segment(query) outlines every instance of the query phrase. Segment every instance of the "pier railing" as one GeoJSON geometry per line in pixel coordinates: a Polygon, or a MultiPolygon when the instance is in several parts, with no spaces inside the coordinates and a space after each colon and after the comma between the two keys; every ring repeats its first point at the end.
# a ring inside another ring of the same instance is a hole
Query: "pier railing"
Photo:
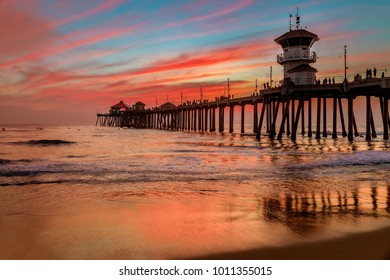
{"type": "Polygon", "coordinates": [[[358,131],[353,106],[354,100],[358,97],[365,97],[366,103],[366,110],[365,114],[366,126],[365,138],[369,141],[377,136],[376,127],[381,123],[384,140],[389,140],[390,121],[389,110],[390,86],[390,77],[383,71],[385,77],[366,77],[360,74],[353,76],[355,80],[341,83],[339,77],[335,77],[335,83],[328,78],[328,83],[299,85],[293,84],[286,84],[275,87],[269,87],[245,96],[222,98],[218,98],[214,101],[201,101],[187,102],[171,108],[155,108],[146,110],[121,112],[120,115],[110,114],[99,114],[95,125],[163,129],[190,131],[203,131],[216,132],[224,132],[225,118],[225,108],[229,109],[229,133],[233,132],[234,122],[235,106],[241,107],[241,133],[245,133],[245,106],[253,106],[253,131],[258,138],[265,132],[271,138],[282,139],[283,134],[295,140],[300,126],[301,134],[318,139],[328,136],[329,127],[327,123],[327,106],[332,106],[332,138],[337,138],[341,126],[342,137],[347,137],[350,142],[355,137],[360,136],[358,131]],[[375,122],[371,103],[373,99],[379,105],[380,113],[380,122],[375,122]]]}
{"type": "Polygon", "coordinates": [[[295,50],[288,53],[286,53],[277,55],[277,61],[278,63],[282,63],[286,61],[297,60],[307,60],[312,62],[316,62],[317,58],[317,57],[316,53],[312,51],[299,50],[295,50]]]}

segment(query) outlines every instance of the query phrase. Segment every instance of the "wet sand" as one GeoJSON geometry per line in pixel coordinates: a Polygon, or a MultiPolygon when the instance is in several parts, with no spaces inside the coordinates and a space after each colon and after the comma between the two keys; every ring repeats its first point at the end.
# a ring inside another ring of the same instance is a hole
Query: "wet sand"
{"type": "MultiPolygon", "coordinates": [[[[234,248],[234,238],[223,240],[224,248],[231,247],[235,252],[213,254],[212,246],[220,239],[216,232],[202,236],[198,236],[201,231],[197,231],[186,238],[182,236],[191,231],[191,227],[169,232],[174,226],[178,220],[183,220],[181,215],[170,221],[158,222],[165,217],[156,214],[163,212],[161,208],[153,208],[150,204],[144,207],[150,209],[150,214],[142,213],[143,219],[139,220],[139,211],[134,211],[126,207],[116,205],[108,208],[98,207],[74,213],[55,215],[32,215],[14,214],[0,218],[0,259],[177,259],[258,259],[285,260],[336,260],[340,259],[357,260],[373,260],[390,259],[390,227],[383,228],[367,232],[350,234],[338,238],[316,241],[299,241],[295,244],[278,247],[264,247],[239,251],[234,248]],[[188,252],[191,241],[199,245],[194,247],[188,252]],[[203,239],[204,244],[197,239],[203,239]],[[176,242],[172,243],[173,238],[176,242]]],[[[182,213],[184,208],[180,208],[178,213],[182,213]]],[[[259,246],[253,243],[253,247],[259,246]]]]}
{"type": "Polygon", "coordinates": [[[273,260],[385,260],[390,260],[390,227],[380,229],[370,232],[358,233],[335,239],[312,242],[301,243],[283,247],[274,247],[262,248],[250,250],[211,255],[201,257],[198,259],[211,260],[229,260],[233,259],[242,260],[256,259],[273,260]]]}

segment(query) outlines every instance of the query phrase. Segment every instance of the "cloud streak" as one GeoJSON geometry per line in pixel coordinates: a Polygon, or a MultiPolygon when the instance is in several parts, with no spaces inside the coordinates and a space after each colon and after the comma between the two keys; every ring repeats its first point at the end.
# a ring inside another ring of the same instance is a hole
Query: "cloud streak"
{"type": "MultiPolygon", "coordinates": [[[[156,97],[160,104],[168,96],[177,103],[180,99],[180,91],[189,101],[198,98],[201,84],[208,99],[222,94],[228,77],[231,82],[232,93],[239,95],[249,94],[253,91],[255,78],[261,84],[268,80],[269,66],[273,66],[275,80],[281,78],[281,66],[276,63],[276,56],[283,50],[272,40],[287,31],[287,12],[279,7],[292,7],[290,2],[236,1],[213,1],[187,2],[173,0],[167,4],[159,1],[149,2],[118,0],[76,1],[71,0],[56,2],[46,0],[34,1],[22,0],[18,1],[2,0],[0,4],[0,54],[0,121],[5,122],[29,120],[27,111],[45,119],[52,118],[64,122],[69,112],[83,117],[85,122],[93,121],[96,108],[103,110],[121,99],[131,102],[141,100],[149,106],[155,105],[156,97]],[[30,108],[25,112],[13,104],[27,102],[30,108]],[[83,113],[78,111],[82,105],[83,113]]],[[[375,66],[380,69],[390,66],[386,59],[390,53],[385,47],[390,43],[390,31],[377,23],[386,23],[385,13],[379,11],[374,15],[365,15],[363,9],[355,9],[346,20],[344,10],[355,7],[355,3],[343,2],[341,10],[330,10],[328,0],[300,4],[303,20],[307,19],[308,30],[318,34],[321,40],[313,46],[319,57],[315,66],[319,76],[334,76],[342,74],[342,47],[348,44],[348,58],[349,74],[375,66]],[[371,21],[377,25],[360,25],[363,14],[367,22],[371,21]]]]}
{"type": "Polygon", "coordinates": [[[71,23],[76,21],[83,20],[94,15],[95,15],[112,10],[124,3],[126,3],[126,0],[107,0],[89,9],[62,19],[55,20],[53,23],[56,27],[71,23]]]}

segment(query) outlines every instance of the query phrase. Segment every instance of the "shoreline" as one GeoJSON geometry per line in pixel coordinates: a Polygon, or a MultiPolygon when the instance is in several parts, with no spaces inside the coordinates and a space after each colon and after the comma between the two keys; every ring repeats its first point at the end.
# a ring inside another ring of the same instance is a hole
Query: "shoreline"
{"type": "Polygon", "coordinates": [[[390,260],[390,226],[372,231],[359,233],[353,233],[346,236],[330,239],[315,241],[303,242],[282,247],[270,247],[231,252],[212,254],[198,257],[193,259],[204,260],[390,260]]]}

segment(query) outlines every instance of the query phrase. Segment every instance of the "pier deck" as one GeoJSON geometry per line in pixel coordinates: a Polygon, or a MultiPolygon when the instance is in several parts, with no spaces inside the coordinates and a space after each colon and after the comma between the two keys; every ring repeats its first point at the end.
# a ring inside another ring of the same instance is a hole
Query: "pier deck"
{"type": "Polygon", "coordinates": [[[107,126],[161,129],[167,129],[189,131],[216,131],[217,111],[218,108],[218,132],[224,132],[225,108],[229,106],[229,133],[233,132],[234,118],[234,107],[241,106],[241,132],[245,133],[245,105],[253,105],[253,131],[259,139],[265,133],[272,138],[277,137],[280,141],[285,134],[295,141],[299,125],[303,136],[313,137],[312,125],[315,125],[315,138],[328,137],[327,122],[327,100],[333,100],[332,131],[332,137],[337,138],[338,132],[337,123],[341,123],[341,134],[352,142],[354,137],[359,135],[357,128],[353,107],[356,97],[363,96],[366,100],[366,112],[365,116],[366,130],[366,140],[377,137],[371,104],[373,99],[379,99],[383,130],[383,139],[388,141],[390,120],[389,116],[388,103],[390,95],[390,76],[381,78],[371,78],[350,82],[331,84],[303,85],[290,85],[265,89],[253,94],[236,98],[221,97],[211,102],[204,101],[182,104],[174,108],[168,109],[155,108],[146,110],[131,110],[110,114],[97,114],[96,125],[107,126]],[[313,123],[312,99],[316,99],[316,124],[313,123]],[[343,108],[343,100],[347,100],[347,109],[343,108]],[[260,103],[261,109],[257,110],[260,103]],[[262,131],[264,125],[265,131],[262,131]]]}

